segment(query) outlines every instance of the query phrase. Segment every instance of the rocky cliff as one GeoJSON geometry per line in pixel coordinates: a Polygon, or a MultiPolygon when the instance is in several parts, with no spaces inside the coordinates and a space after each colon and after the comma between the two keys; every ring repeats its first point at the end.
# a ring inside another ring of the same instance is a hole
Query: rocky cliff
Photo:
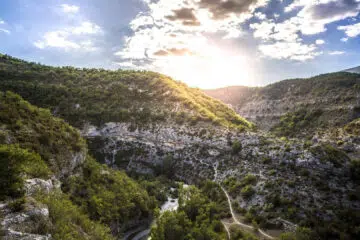
{"type": "Polygon", "coordinates": [[[307,79],[298,79],[281,81],[264,87],[253,88],[245,87],[229,87],[221,89],[209,90],[204,91],[209,95],[216,98],[232,106],[235,111],[250,121],[255,122],[260,129],[267,130],[278,127],[277,125],[289,115],[288,118],[294,116],[298,122],[287,122],[290,131],[294,134],[308,132],[313,132],[318,129],[324,129],[332,127],[340,127],[360,116],[360,75],[349,73],[342,72],[322,75],[307,79]]]}

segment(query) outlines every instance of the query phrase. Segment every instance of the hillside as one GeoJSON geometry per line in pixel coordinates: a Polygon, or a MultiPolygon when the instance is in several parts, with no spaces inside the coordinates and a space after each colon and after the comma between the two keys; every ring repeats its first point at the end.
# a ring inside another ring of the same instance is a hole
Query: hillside
{"type": "MultiPolygon", "coordinates": [[[[305,138],[297,138],[293,131],[298,130],[301,119],[319,119],[317,111],[312,115],[299,111],[286,113],[285,103],[293,101],[296,106],[298,100],[309,101],[306,111],[322,107],[326,111],[341,108],[354,101],[359,75],[344,73],[320,76],[311,80],[289,80],[263,88],[230,88],[245,92],[237,99],[248,99],[244,106],[257,111],[258,102],[271,103],[285,112],[277,118],[277,127],[272,128],[280,137],[265,131],[243,131],[254,127],[246,121],[235,122],[241,118],[223,104],[185,86],[156,73],[124,71],[113,71],[48,67],[3,56],[0,88],[15,90],[36,104],[49,107],[51,111],[34,107],[17,95],[8,92],[3,95],[0,115],[4,157],[1,162],[7,167],[9,159],[20,159],[10,179],[7,171],[1,172],[5,185],[0,206],[6,234],[11,234],[15,231],[28,234],[40,234],[44,240],[49,233],[55,239],[111,239],[115,236],[126,239],[138,239],[142,236],[152,236],[154,240],[165,239],[224,239],[227,233],[230,239],[280,238],[287,239],[358,239],[360,199],[359,193],[360,141],[358,134],[359,119],[338,115],[346,124],[331,127],[315,134],[304,134],[305,138]],[[28,226],[44,226],[30,221],[18,229],[8,220],[23,214],[29,215],[29,197],[50,216],[40,224],[51,223],[48,227],[29,228],[28,226]],[[170,83],[165,88],[169,93],[159,95],[159,81],[170,83]],[[207,117],[192,106],[201,106],[216,117],[207,117]],[[39,196],[34,193],[39,183],[47,190],[39,196]],[[110,86],[125,85],[120,95],[110,86]],[[162,111],[170,114],[167,119],[155,117],[162,111]],[[183,111],[179,116],[170,113],[177,107],[183,111]],[[170,213],[164,211],[163,202],[174,210],[170,213]],[[176,96],[179,91],[187,95],[181,99],[176,96]],[[107,76],[121,77],[115,82],[107,76]],[[318,96],[312,103],[308,96],[318,96]],[[159,225],[151,226],[154,217],[159,225]],[[95,72],[102,78],[92,78],[95,72]],[[64,116],[65,121],[52,116],[64,116]],[[344,100],[340,101],[337,97],[340,93],[344,100]],[[164,80],[153,80],[154,75],[164,80]],[[49,72],[56,77],[49,79],[49,72]],[[141,114],[147,108],[146,115],[141,114]]],[[[317,121],[306,121],[301,126],[314,126],[317,121]]]]}
{"type": "Polygon", "coordinates": [[[41,107],[49,108],[54,114],[65,119],[74,126],[81,127],[87,122],[97,126],[110,122],[130,122],[138,126],[144,127],[153,124],[161,124],[168,123],[182,125],[195,125],[200,122],[210,123],[216,125],[228,126],[243,129],[248,129],[254,126],[242,118],[224,104],[205,95],[198,89],[189,88],[184,84],[173,80],[163,75],[152,72],[122,71],[124,70],[111,71],[100,69],[78,69],[71,67],[51,67],[19,60],[6,55],[0,55],[0,90],[10,90],[19,94],[31,103],[41,107]]]}
{"type": "Polygon", "coordinates": [[[355,73],[360,74],[360,66],[359,67],[351,68],[343,71],[346,72],[355,73]]]}
{"type": "Polygon", "coordinates": [[[1,226],[0,237],[7,239],[32,239],[51,239],[75,239],[114,239],[110,233],[118,233],[123,231],[133,223],[150,218],[157,201],[154,197],[150,197],[146,190],[124,173],[96,163],[87,153],[87,148],[84,140],[80,137],[79,132],[60,119],[53,117],[48,110],[42,109],[31,105],[16,94],[9,92],[0,92],[0,200],[0,220],[1,226]]]}
{"type": "Polygon", "coordinates": [[[337,73],[326,74],[306,79],[299,79],[287,80],[279,82],[263,87],[252,88],[248,87],[229,87],[221,89],[209,90],[203,91],[207,94],[233,106],[236,112],[258,125],[262,129],[267,130],[272,129],[279,134],[295,136],[302,133],[307,134],[319,129],[342,126],[360,116],[360,76],[352,73],[339,72],[337,73]]]}

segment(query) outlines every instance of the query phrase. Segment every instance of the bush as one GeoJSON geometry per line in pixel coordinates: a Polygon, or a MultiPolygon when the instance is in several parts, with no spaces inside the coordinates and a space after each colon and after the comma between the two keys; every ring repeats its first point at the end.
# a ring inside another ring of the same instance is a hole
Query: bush
{"type": "Polygon", "coordinates": [[[10,202],[8,205],[9,209],[13,212],[19,212],[24,210],[24,205],[26,202],[25,197],[20,197],[22,198],[19,198],[10,202]]]}
{"type": "Polygon", "coordinates": [[[237,153],[241,152],[242,148],[242,144],[237,140],[235,140],[232,144],[232,153],[235,154],[239,154],[237,153]]]}
{"type": "Polygon", "coordinates": [[[324,163],[328,162],[332,163],[336,167],[340,167],[346,162],[350,161],[350,159],[345,152],[342,151],[336,148],[335,148],[329,144],[322,144],[324,145],[317,146],[310,149],[310,152],[317,157],[324,163]]]}
{"type": "Polygon", "coordinates": [[[57,194],[56,192],[49,195],[41,196],[42,195],[37,196],[37,199],[47,205],[49,209],[49,216],[53,226],[50,230],[51,234],[55,240],[60,240],[64,239],[71,240],[86,240],[90,239],[97,240],[114,240],[110,233],[110,229],[96,222],[90,220],[86,215],[81,212],[79,208],[72,203],[67,196],[59,192],[57,194]]]}
{"type": "Polygon", "coordinates": [[[249,185],[245,186],[243,189],[242,187],[241,194],[244,198],[248,199],[252,197],[254,195],[255,191],[253,187],[249,185]]]}
{"type": "Polygon", "coordinates": [[[21,197],[23,194],[23,177],[36,178],[40,178],[47,179],[50,175],[51,172],[45,163],[40,156],[25,149],[20,148],[18,145],[0,145],[0,199],[4,200],[5,198],[10,197],[21,197]]]}

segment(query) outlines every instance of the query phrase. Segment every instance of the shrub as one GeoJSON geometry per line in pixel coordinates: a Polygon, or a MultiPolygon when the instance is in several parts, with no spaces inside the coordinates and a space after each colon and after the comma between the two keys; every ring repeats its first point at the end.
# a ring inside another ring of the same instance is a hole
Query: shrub
{"type": "Polygon", "coordinates": [[[43,196],[39,195],[37,197],[38,200],[44,203],[48,206],[49,210],[49,216],[53,226],[50,230],[51,234],[55,240],[67,239],[68,240],[86,240],[90,239],[99,240],[110,240],[114,239],[110,233],[110,229],[96,222],[90,220],[86,215],[81,212],[79,208],[72,203],[67,196],[59,192],[55,192],[51,194],[43,196]]]}
{"type": "Polygon", "coordinates": [[[232,144],[232,153],[235,154],[239,154],[237,153],[241,152],[242,148],[242,144],[237,140],[235,140],[232,144]]]}
{"type": "Polygon", "coordinates": [[[255,192],[254,188],[252,186],[249,185],[245,186],[243,189],[242,187],[241,193],[244,198],[248,199],[252,197],[255,192]]]}
{"type": "Polygon", "coordinates": [[[16,145],[0,145],[0,199],[4,199],[7,197],[19,197],[23,195],[23,179],[25,176],[31,178],[43,178],[45,179],[49,177],[51,172],[45,163],[40,156],[25,149],[23,149],[16,145]]]}

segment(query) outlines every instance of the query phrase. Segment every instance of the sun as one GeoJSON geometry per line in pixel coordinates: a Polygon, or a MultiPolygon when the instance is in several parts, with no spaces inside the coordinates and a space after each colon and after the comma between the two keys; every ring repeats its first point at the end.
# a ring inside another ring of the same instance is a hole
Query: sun
{"type": "Polygon", "coordinates": [[[191,87],[196,87],[204,89],[211,89],[229,86],[244,85],[249,86],[253,85],[254,74],[253,69],[249,62],[248,58],[244,55],[227,53],[228,52],[214,51],[208,50],[205,55],[170,56],[159,63],[161,71],[177,80],[183,81],[191,87]]]}

